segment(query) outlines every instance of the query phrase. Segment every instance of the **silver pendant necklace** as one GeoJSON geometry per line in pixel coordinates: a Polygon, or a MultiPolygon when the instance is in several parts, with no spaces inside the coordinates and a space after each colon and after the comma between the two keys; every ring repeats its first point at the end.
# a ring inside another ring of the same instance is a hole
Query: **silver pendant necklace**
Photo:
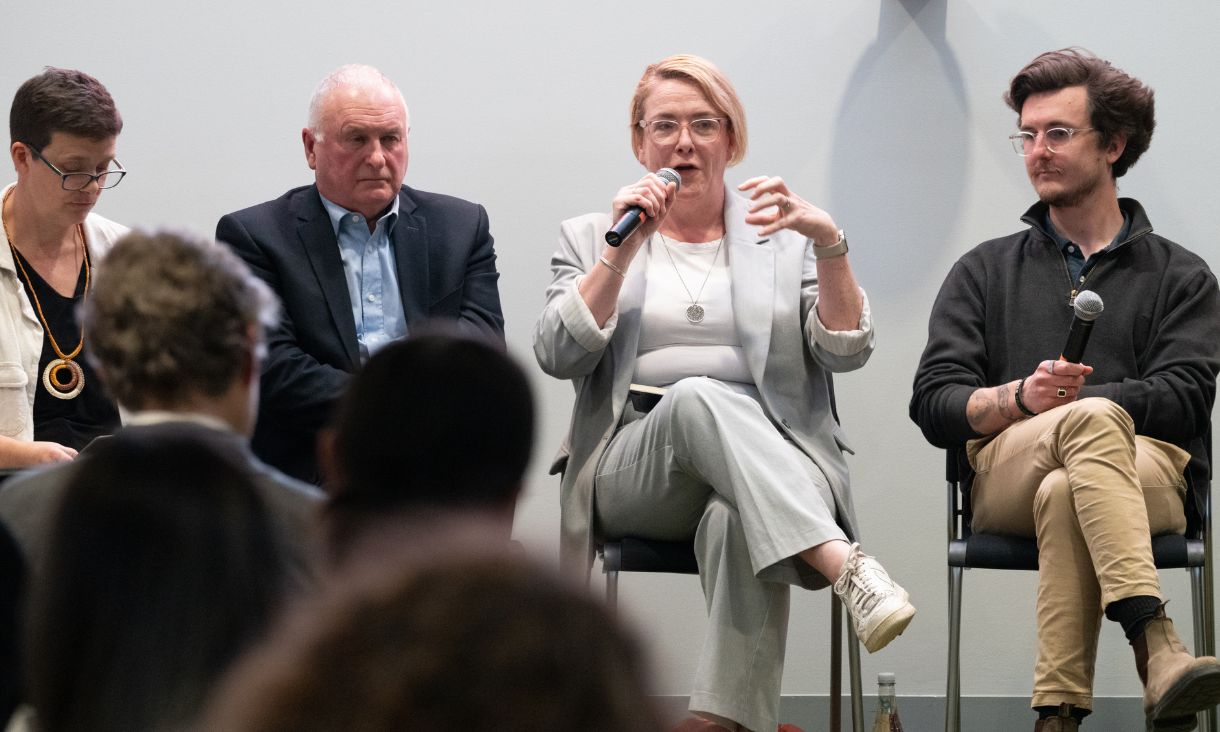
{"type": "Polygon", "coordinates": [[[691,300],[691,304],[685,310],[686,319],[693,324],[697,324],[703,321],[706,315],[705,308],[698,303],[700,299],[712,272],[715,268],[719,252],[726,236],[723,234],[717,245],[712,262],[697,295],[692,296],[670,252],[670,243],[658,229],[657,234],[661,237],[667,254],[681,285],[691,300]]]}

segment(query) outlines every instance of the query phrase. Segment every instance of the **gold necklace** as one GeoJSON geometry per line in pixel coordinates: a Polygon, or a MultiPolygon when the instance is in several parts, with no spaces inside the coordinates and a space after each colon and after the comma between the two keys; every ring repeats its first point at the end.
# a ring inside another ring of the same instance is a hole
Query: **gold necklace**
{"type": "MultiPolygon", "coordinates": [[[[42,309],[31,279],[22,262],[8,227],[8,221],[3,220],[3,229],[14,259],[27,284],[41,323],[57,358],[49,362],[42,374],[42,382],[46,390],[54,397],[65,400],[70,400],[80,394],[84,387],[84,374],[80,365],[74,359],[82,352],[85,336],[83,322],[81,326],[81,335],[79,343],[71,353],[65,354],[60,348],[53,335],[42,309]],[[66,371],[68,375],[67,381],[61,381],[60,377],[66,371]]],[[[87,247],[85,243],[82,224],[77,224],[75,231],[82,253],[85,270],[85,284],[82,300],[83,305],[88,293],[90,284],[90,264],[87,247]]],[[[12,193],[11,188],[0,203],[0,220],[12,193]]]]}
{"type": "Polygon", "coordinates": [[[705,308],[698,302],[715,267],[719,252],[727,234],[722,235],[715,251],[712,262],[697,295],[692,295],[677,267],[669,248],[669,242],[659,230],[657,232],[661,237],[663,245],[680,283],[691,300],[691,304],[686,308],[685,313],[687,320],[694,325],[703,321],[705,317],[705,308]]]}

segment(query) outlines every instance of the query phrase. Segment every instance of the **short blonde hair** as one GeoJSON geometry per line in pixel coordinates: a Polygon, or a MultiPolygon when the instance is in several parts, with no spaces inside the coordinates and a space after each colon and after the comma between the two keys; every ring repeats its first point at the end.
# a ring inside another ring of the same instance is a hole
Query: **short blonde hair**
{"type": "Polygon", "coordinates": [[[736,90],[720,70],[711,62],[699,56],[688,54],[676,54],[647,66],[637,85],[631,102],[630,119],[633,154],[639,149],[642,143],[644,131],[638,124],[643,118],[643,107],[654,83],[659,80],[677,80],[687,82],[699,88],[708,101],[718,113],[728,118],[733,145],[732,155],[728,162],[729,167],[735,165],[745,157],[748,141],[745,113],[736,90]]]}

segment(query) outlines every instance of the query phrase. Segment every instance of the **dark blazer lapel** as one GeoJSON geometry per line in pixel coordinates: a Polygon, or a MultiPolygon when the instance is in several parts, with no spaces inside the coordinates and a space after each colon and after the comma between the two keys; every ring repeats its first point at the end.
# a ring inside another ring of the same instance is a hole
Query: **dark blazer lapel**
{"type": "Polygon", "coordinates": [[[393,230],[393,246],[401,299],[407,324],[420,323],[428,318],[430,301],[429,286],[429,254],[427,221],[418,208],[407,187],[403,186],[399,195],[399,218],[393,230]]]}
{"type": "Polygon", "coordinates": [[[294,208],[297,215],[297,231],[331,316],[335,328],[353,368],[360,364],[359,349],[350,295],[333,226],[315,186],[304,192],[294,200],[294,208]]]}

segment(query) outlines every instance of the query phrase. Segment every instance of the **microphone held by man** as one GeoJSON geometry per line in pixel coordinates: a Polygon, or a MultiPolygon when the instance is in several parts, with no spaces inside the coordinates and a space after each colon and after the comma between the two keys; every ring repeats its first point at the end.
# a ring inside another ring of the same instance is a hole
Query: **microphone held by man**
{"type": "Polygon", "coordinates": [[[1083,290],[1076,295],[1073,301],[1074,316],[1070,327],[1067,341],[1061,356],[1061,360],[1076,363],[1080,363],[1095,321],[1100,315],[1104,309],[1102,298],[1091,290],[1083,290]]]}

